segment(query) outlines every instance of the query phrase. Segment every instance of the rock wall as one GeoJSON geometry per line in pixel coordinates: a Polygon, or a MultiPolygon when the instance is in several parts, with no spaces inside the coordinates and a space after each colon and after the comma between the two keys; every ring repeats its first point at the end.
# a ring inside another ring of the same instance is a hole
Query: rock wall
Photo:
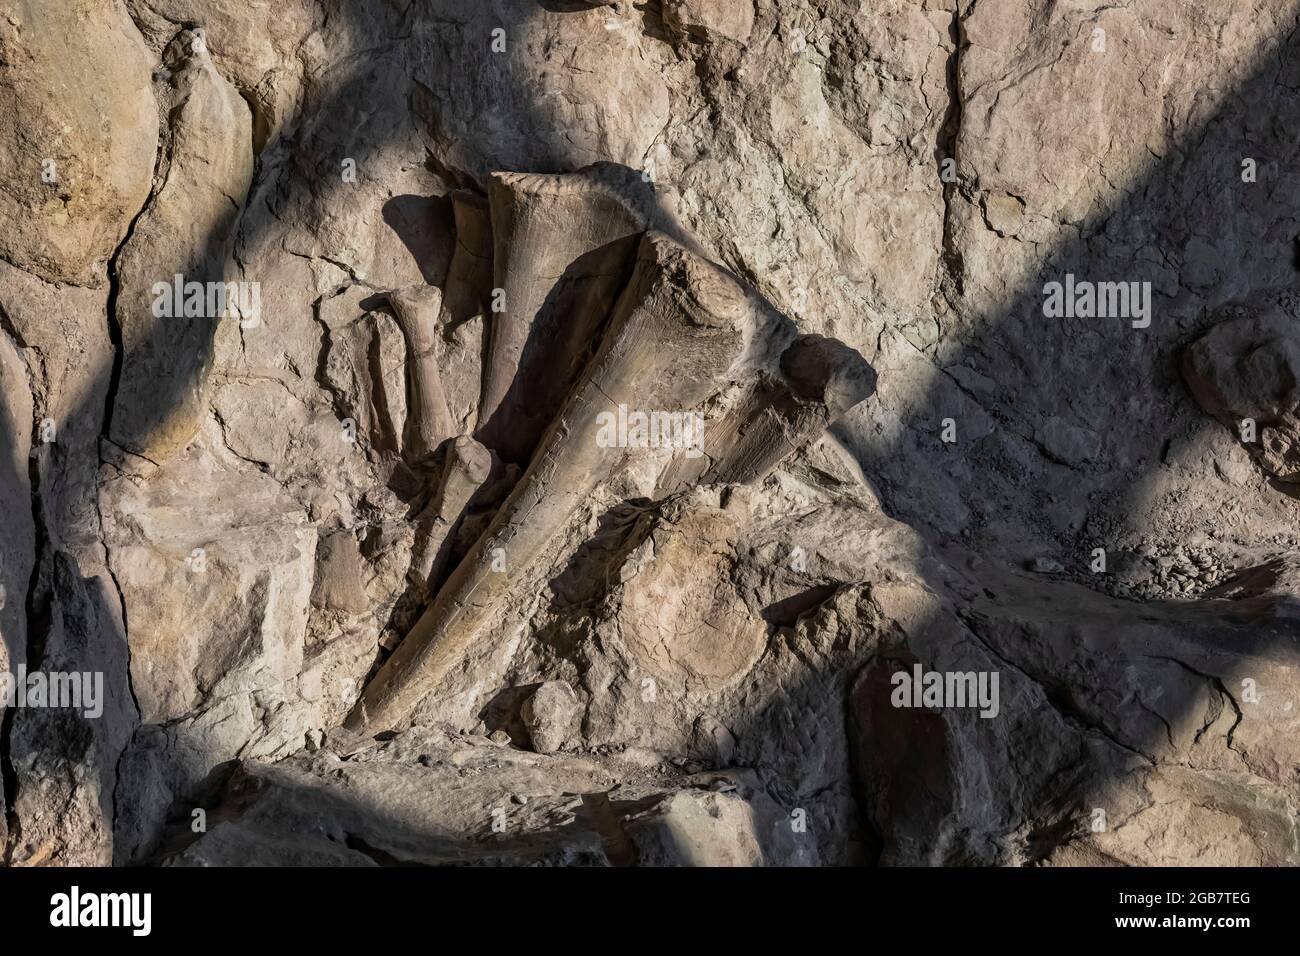
{"type": "Polygon", "coordinates": [[[1298,861],[1300,328],[1295,295],[1300,209],[1299,3],[1291,0],[1080,2],[773,0],[375,0],[8,0],[0,26],[0,211],[13,226],[0,239],[0,673],[94,676],[94,707],[0,697],[0,840],[7,865],[319,863],[323,864],[846,865],[1294,864],[1298,861]],[[677,414],[678,445],[595,438],[595,421],[620,407],[677,414]],[[899,700],[923,673],[972,676],[968,698],[899,700]]]}

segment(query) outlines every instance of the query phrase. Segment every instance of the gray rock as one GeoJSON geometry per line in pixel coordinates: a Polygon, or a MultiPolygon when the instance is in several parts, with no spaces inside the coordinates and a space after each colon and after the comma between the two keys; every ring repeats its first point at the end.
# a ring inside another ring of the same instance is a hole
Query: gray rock
{"type": "Polygon", "coordinates": [[[548,681],[540,685],[522,704],[520,715],[534,750],[538,753],[552,753],[565,747],[573,741],[581,708],[579,700],[571,687],[563,681],[548,681]]]}
{"type": "Polygon", "coordinates": [[[1229,317],[1187,348],[1182,369],[1188,385],[1203,408],[1225,425],[1267,473],[1287,483],[1300,481],[1300,307],[1293,293],[1262,296],[1242,307],[1248,314],[1241,318],[1229,317]],[[1253,436],[1243,432],[1248,426],[1253,436]]]}

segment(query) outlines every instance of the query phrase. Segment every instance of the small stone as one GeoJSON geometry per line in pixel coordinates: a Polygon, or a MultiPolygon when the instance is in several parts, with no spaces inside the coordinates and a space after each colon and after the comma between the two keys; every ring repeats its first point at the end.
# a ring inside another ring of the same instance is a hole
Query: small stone
{"type": "Polygon", "coordinates": [[[511,796],[512,802],[517,805],[526,805],[528,801],[528,797],[524,794],[516,793],[511,796]]]}
{"type": "Polygon", "coordinates": [[[511,737],[503,730],[497,730],[490,733],[489,740],[499,745],[507,745],[511,743],[511,737]]]}
{"type": "Polygon", "coordinates": [[[539,753],[552,753],[564,746],[574,735],[580,707],[577,695],[567,683],[562,681],[550,681],[539,685],[532,695],[522,705],[520,717],[529,734],[534,750],[539,753]]]}
{"type": "Polygon", "coordinates": [[[1064,571],[1063,565],[1054,559],[1043,557],[1039,557],[1034,559],[1030,566],[1030,570],[1036,573],[1045,574],[1058,574],[1064,571]]]}

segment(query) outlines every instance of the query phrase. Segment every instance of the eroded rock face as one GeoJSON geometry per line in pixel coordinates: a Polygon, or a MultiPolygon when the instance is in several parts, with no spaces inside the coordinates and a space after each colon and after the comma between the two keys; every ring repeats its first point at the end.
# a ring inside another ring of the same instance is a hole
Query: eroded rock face
{"type": "Polygon", "coordinates": [[[0,241],[0,257],[49,281],[101,285],[104,269],[149,194],[160,122],[149,78],[154,65],[138,30],[115,0],[84,0],[55,4],[21,0],[8,8],[0,26],[0,135],[11,145],[0,159],[0,213],[6,222],[23,226],[9,229],[0,241]]]}
{"type": "MultiPolygon", "coordinates": [[[[144,722],[167,723],[200,708],[205,702],[234,695],[277,693],[303,669],[303,644],[317,555],[316,531],[274,482],[231,473],[206,455],[184,470],[172,469],[139,483],[126,476],[106,485],[104,494],[114,507],[103,516],[110,564],[132,614],[133,685],[144,722]],[[201,494],[211,505],[197,521],[188,503],[201,494]]],[[[330,589],[329,573],[342,545],[333,540],[322,559],[321,589],[330,589]]],[[[336,603],[343,599],[331,588],[328,596],[336,603]]]]}
{"type": "Polygon", "coordinates": [[[241,765],[211,810],[220,822],[195,841],[180,833],[164,860],[166,865],[510,865],[663,866],[792,864],[798,862],[790,836],[781,833],[770,801],[743,775],[687,775],[673,769],[647,770],[617,758],[542,757],[495,745],[483,738],[412,731],[380,747],[373,746],[343,762],[335,752],[296,758],[273,767],[241,765]]]}
{"type": "Polygon", "coordinates": [[[1223,321],[1190,346],[1184,360],[1184,375],[1194,396],[1206,411],[1232,430],[1266,473],[1284,482],[1300,482],[1300,325],[1294,296],[1284,293],[1265,297],[1224,314],[1223,321]]]}
{"type": "Polygon", "coordinates": [[[194,438],[206,413],[216,324],[224,320],[247,325],[261,319],[260,286],[246,286],[230,256],[235,224],[252,178],[251,113],[236,89],[215,70],[202,33],[187,30],[179,32],[164,54],[159,93],[166,141],[153,195],[137,221],[116,262],[116,318],[121,337],[123,356],[113,412],[111,437],[120,447],[155,462],[167,461],[194,438]]]}
{"type": "Polygon", "coordinates": [[[1297,131],[1295,1],[1096,7],[1030,1],[666,0],[662,3],[82,1],[17,5],[0,22],[0,208],[9,223],[0,248],[0,665],[102,674],[102,712],[26,707],[4,714],[4,861],[15,864],[1034,865],[1297,864],[1300,460],[1300,342],[1293,294],[1297,131]],[[1069,275],[1080,281],[1150,283],[1139,315],[1048,315],[1044,290],[1069,275]],[[210,308],[206,285],[243,282],[256,315],[210,308]],[[947,680],[938,698],[900,692],[929,673],[947,680]],[[158,287],[180,277],[180,306],[157,314],[158,287]],[[187,313],[184,282],[203,283],[203,303],[187,313]]]}

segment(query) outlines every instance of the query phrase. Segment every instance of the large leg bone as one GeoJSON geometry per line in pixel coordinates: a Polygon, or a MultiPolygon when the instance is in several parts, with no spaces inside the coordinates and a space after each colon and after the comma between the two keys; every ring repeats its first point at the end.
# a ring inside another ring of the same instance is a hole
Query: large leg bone
{"type": "Polygon", "coordinates": [[[442,442],[453,435],[455,431],[438,369],[436,350],[437,332],[442,303],[442,294],[436,287],[417,285],[387,292],[387,296],[407,343],[409,372],[407,377],[410,399],[403,450],[412,460],[424,458],[433,453],[442,442]]]}
{"type": "Polygon", "coordinates": [[[447,457],[438,488],[418,518],[410,572],[414,584],[426,590],[440,579],[448,561],[453,543],[452,532],[471,499],[488,478],[492,469],[492,455],[486,448],[469,436],[460,436],[447,448],[447,457]]]}
{"type": "Polygon", "coordinates": [[[651,202],[642,193],[648,188],[631,169],[600,163],[570,175],[495,173],[489,183],[496,285],[504,294],[504,311],[489,314],[491,332],[480,413],[480,439],[507,460],[525,464],[544,430],[553,418],[593,350],[598,334],[628,276],[639,236],[649,225],[651,202]]]}
{"type": "Polygon", "coordinates": [[[704,435],[704,455],[693,459],[679,455],[660,481],[659,493],[672,493],[699,482],[757,484],[784,461],[814,440],[832,423],[873,393],[875,385],[875,371],[857,351],[836,340],[812,334],[798,336],[779,358],[779,375],[762,374],[728,411],[710,422],[704,435]]]}
{"type": "Polygon", "coordinates": [[[353,731],[394,727],[462,658],[468,647],[537,586],[535,563],[602,479],[610,477],[627,452],[599,441],[601,412],[615,414],[618,406],[688,412],[723,386],[750,343],[752,314],[748,293],[731,275],[653,232],[643,239],[632,278],[618,304],[604,339],[545,436],[536,456],[493,522],[445,584],[438,597],[368,686],[344,726],[353,731]]]}

